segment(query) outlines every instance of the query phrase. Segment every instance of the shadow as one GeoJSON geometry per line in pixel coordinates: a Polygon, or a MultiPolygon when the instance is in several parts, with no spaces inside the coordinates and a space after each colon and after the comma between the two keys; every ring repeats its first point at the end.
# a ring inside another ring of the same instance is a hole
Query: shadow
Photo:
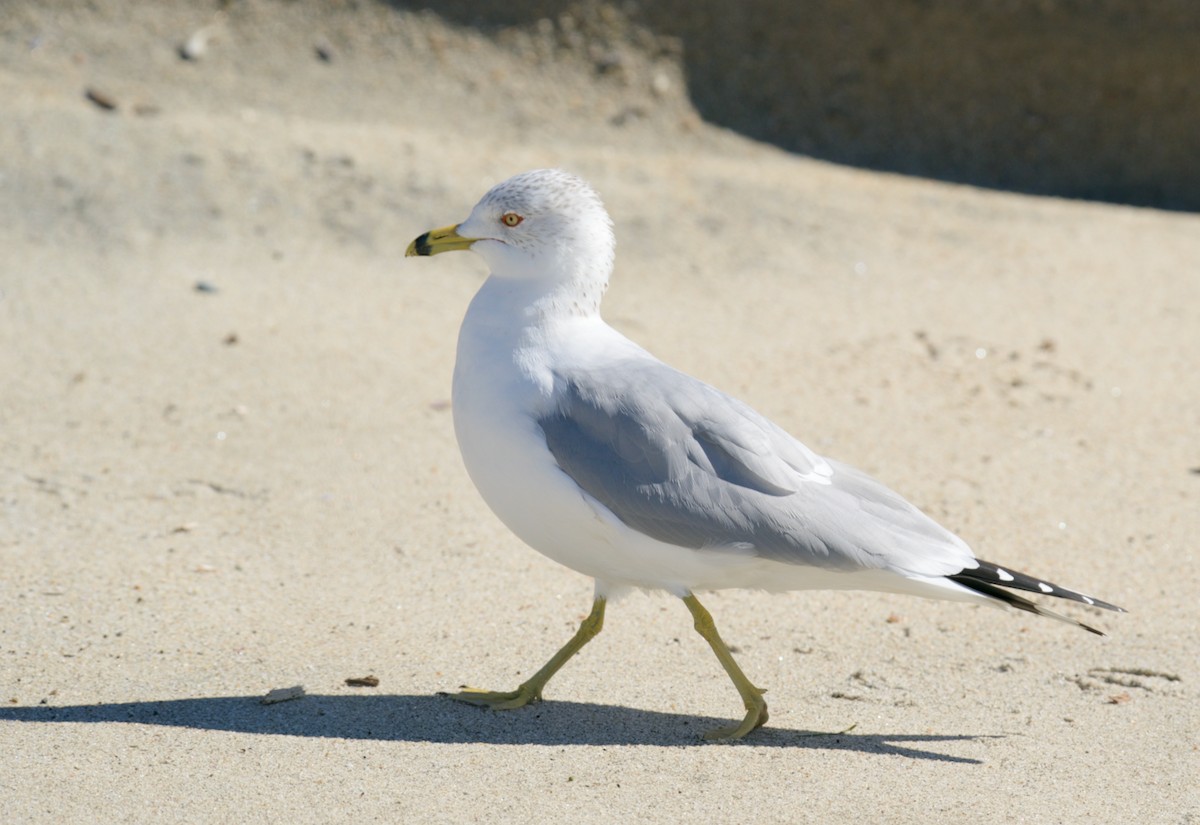
{"type": "MultiPolygon", "coordinates": [[[[513,27],[542,42],[544,55],[571,50],[594,62],[598,75],[618,75],[622,50],[681,62],[691,102],[705,120],[793,152],[848,165],[1013,191],[1193,211],[1200,210],[1200,65],[1195,58],[1196,31],[1200,31],[1200,4],[1150,4],[1134,13],[1118,2],[1091,6],[1023,0],[1000,4],[974,4],[945,0],[769,0],[670,0],[624,5],[598,0],[509,0],[505,2],[385,0],[397,9],[435,14],[446,22],[493,36],[513,27]]],[[[631,87],[648,85],[649,78],[625,78],[631,87]]]]}
{"type": "MultiPolygon", "coordinates": [[[[271,705],[260,704],[259,697],[233,696],[106,704],[0,708],[0,721],[43,723],[127,723],[270,735],[451,744],[629,746],[633,745],[676,747],[705,745],[698,735],[731,720],[584,703],[552,701],[511,712],[499,713],[454,702],[447,697],[414,695],[307,695],[300,699],[271,705]]],[[[848,751],[963,764],[981,764],[980,760],[937,753],[915,746],[927,743],[971,741],[986,737],[965,735],[897,735],[840,733],[823,734],[768,726],[732,745],[742,747],[777,747],[848,751]]]]}

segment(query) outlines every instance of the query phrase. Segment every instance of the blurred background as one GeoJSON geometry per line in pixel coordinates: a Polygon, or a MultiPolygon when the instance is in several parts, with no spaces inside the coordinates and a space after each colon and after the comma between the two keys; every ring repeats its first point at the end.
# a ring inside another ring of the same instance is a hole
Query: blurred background
{"type": "Polygon", "coordinates": [[[690,103],[705,120],[794,152],[851,165],[1026,192],[1185,209],[1200,208],[1200,4],[1179,0],[1143,4],[1124,0],[1005,0],[975,4],[941,0],[750,0],[733,4],[717,0],[610,3],[561,3],[532,0],[489,4],[453,1],[433,4],[395,3],[398,9],[430,9],[447,22],[502,38],[531,27],[562,48],[588,53],[601,74],[618,65],[623,48],[679,64],[690,103]]]}
{"type": "MultiPolygon", "coordinates": [[[[1127,0],[1006,0],[971,5],[947,0],[790,0],[617,2],[536,0],[416,2],[383,0],[222,0],[218,2],[4,2],[0,6],[0,59],[10,71],[37,75],[64,58],[75,64],[81,84],[90,84],[122,113],[144,114],[178,104],[161,93],[163,82],[189,97],[253,101],[309,113],[324,106],[352,116],[360,107],[351,85],[427,100],[461,101],[465,93],[484,108],[513,107],[514,128],[545,128],[563,112],[597,115],[610,126],[651,119],[659,130],[674,130],[690,113],[707,123],[804,155],[844,164],[1023,192],[1188,210],[1200,207],[1200,5],[1184,0],[1137,3],[1127,0]],[[300,94],[283,101],[271,94],[271,81],[317,66],[300,94]],[[433,66],[438,68],[438,90],[420,87],[433,66]]],[[[374,115],[382,120],[404,109],[374,102],[374,115]]]]}

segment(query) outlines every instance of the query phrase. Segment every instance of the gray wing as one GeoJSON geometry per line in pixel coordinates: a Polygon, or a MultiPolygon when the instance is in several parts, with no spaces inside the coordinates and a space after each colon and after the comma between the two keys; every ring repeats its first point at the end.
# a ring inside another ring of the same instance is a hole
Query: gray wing
{"type": "Polygon", "coordinates": [[[975,565],[967,545],[882,484],[855,469],[821,458],[747,405],[659,362],[632,359],[597,371],[556,376],[556,407],[537,421],[559,466],[576,484],[632,528],[657,540],[689,548],[754,554],[777,561],[836,569],[882,568],[922,575],[946,575],[975,565]]]}

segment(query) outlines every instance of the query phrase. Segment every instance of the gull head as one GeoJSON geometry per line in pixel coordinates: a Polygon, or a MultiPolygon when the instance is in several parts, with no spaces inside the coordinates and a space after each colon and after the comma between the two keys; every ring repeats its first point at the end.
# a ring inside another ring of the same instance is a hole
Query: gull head
{"type": "Polygon", "coordinates": [[[485,258],[495,278],[540,282],[545,289],[574,288],[598,301],[611,275],[615,246],[611,221],[597,193],[581,178],[557,169],[540,169],[519,174],[498,184],[488,191],[462,223],[426,232],[409,245],[406,256],[425,256],[467,248],[485,258]]]}

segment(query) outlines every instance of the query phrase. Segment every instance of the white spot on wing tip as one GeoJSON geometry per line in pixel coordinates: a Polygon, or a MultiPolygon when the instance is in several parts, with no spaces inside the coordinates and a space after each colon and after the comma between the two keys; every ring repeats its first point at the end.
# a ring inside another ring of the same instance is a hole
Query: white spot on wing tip
{"type": "Polygon", "coordinates": [[[1038,586],[1041,591],[1048,594],[1053,593],[1054,589],[1053,587],[1043,582],[1038,582],[1038,586]]]}
{"type": "Polygon", "coordinates": [[[1090,605],[1094,605],[1096,601],[1090,597],[1080,594],[1083,601],[1090,605]]]}
{"type": "Polygon", "coordinates": [[[997,567],[996,570],[997,576],[1003,581],[1013,581],[1014,577],[1004,569],[997,567]]]}

